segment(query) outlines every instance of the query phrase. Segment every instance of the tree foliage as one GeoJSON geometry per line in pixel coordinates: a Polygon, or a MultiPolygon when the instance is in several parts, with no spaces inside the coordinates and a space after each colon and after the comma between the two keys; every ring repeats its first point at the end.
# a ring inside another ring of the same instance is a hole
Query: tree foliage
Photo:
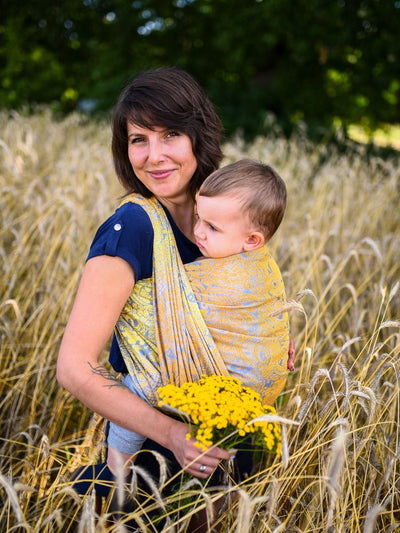
{"type": "Polygon", "coordinates": [[[327,125],[336,120],[344,124],[364,122],[374,126],[382,122],[398,122],[400,107],[400,41],[397,36],[400,25],[400,0],[388,0],[260,0],[69,0],[65,2],[2,0],[0,30],[0,106],[17,108],[24,104],[56,102],[61,109],[69,110],[86,103],[95,103],[97,109],[110,109],[125,82],[138,71],[163,65],[178,65],[190,71],[203,85],[218,109],[229,134],[239,127],[251,134],[261,130],[269,112],[273,112],[284,124],[294,124],[300,120],[315,125],[327,125]]]}

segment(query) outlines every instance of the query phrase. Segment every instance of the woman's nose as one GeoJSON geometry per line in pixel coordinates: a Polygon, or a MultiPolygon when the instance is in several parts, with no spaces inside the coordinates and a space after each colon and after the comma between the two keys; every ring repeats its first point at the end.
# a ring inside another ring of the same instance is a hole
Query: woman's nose
{"type": "Polygon", "coordinates": [[[162,143],[157,139],[151,139],[148,144],[148,160],[152,163],[158,163],[163,160],[165,156],[164,156],[162,143]]]}

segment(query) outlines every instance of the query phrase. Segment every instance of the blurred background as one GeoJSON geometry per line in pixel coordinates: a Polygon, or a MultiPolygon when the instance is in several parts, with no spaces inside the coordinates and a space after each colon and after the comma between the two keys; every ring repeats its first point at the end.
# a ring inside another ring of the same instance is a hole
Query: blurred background
{"type": "Polygon", "coordinates": [[[396,145],[400,134],[394,125],[400,123],[400,0],[63,0],[11,0],[0,0],[0,108],[29,110],[38,104],[49,104],[57,113],[78,110],[90,113],[109,112],[126,81],[139,71],[167,65],[177,65],[191,72],[203,86],[220,113],[228,136],[238,131],[248,138],[267,131],[272,122],[277,122],[288,135],[299,124],[306,125],[310,136],[323,136],[333,128],[342,128],[346,133],[367,135],[379,128],[392,132],[392,144],[396,145]]]}

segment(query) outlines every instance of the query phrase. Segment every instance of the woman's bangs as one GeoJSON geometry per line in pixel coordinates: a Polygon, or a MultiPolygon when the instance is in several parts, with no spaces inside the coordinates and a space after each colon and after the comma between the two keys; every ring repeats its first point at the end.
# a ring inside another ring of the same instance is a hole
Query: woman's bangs
{"type": "Polygon", "coordinates": [[[147,104],[145,109],[140,106],[131,107],[126,114],[127,120],[131,123],[147,129],[153,130],[158,127],[177,128],[176,121],[173,120],[173,115],[170,110],[166,109],[164,110],[154,106],[150,106],[147,104]]]}

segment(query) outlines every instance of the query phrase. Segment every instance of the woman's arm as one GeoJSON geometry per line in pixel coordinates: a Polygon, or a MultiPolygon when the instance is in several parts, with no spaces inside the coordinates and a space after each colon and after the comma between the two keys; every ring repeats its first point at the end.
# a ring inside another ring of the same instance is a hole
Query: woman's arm
{"type": "Polygon", "coordinates": [[[133,270],[127,262],[118,257],[99,256],[91,259],[86,263],[72,310],[61,345],[57,363],[57,378],[60,384],[92,410],[119,425],[142,434],[172,451],[179,463],[190,473],[200,477],[207,477],[216,466],[221,458],[229,459],[227,452],[218,448],[210,449],[208,453],[191,466],[186,466],[198,457],[199,449],[194,446],[194,440],[186,441],[187,428],[184,424],[161,413],[136,396],[100,364],[99,359],[106,343],[110,337],[123,307],[131,292],[135,282],[133,270]],[[199,473],[199,464],[205,464],[211,468],[205,474],[199,473]]]}

